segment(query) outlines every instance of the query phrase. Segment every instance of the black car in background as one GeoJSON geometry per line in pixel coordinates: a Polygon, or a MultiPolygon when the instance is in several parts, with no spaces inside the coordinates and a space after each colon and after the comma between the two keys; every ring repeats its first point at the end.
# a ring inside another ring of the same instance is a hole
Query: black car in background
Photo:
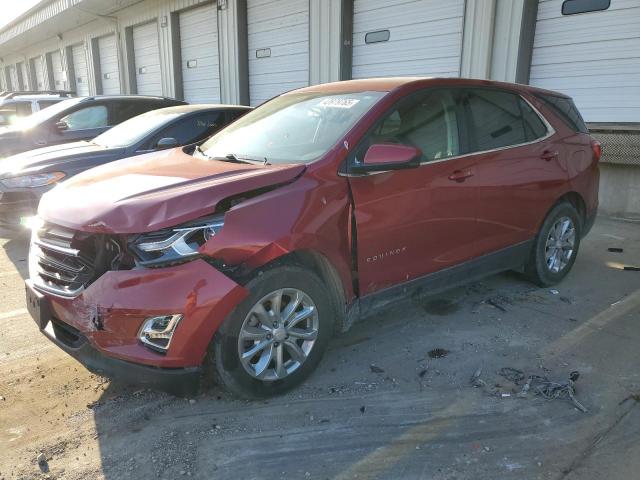
{"type": "Polygon", "coordinates": [[[226,105],[184,105],[151,111],[130,119],[114,127],[90,141],[81,141],[32,150],[0,161],[0,226],[12,228],[27,223],[29,218],[36,214],[40,197],[58,183],[92,167],[117,160],[163,149],[200,143],[237,118],[249,111],[250,107],[226,105]]]}
{"type": "Polygon", "coordinates": [[[98,96],[73,98],[62,101],[26,117],[18,124],[0,129],[0,158],[45,146],[91,139],[130,118],[155,109],[186,104],[186,102],[160,97],[131,95],[123,96],[98,96]]]}

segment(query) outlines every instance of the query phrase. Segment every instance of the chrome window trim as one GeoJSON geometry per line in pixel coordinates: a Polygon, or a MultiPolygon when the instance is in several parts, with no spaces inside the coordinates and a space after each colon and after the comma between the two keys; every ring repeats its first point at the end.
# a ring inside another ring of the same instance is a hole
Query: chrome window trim
{"type": "MultiPolygon", "coordinates": [[[[419,168],[425,166],[468,157],[474,155],[478,155],[502,151],[509,149],[518,148],[523,146],[532,145],[546,140],[555,135],[556,131],[546,118],[531,102],[519,93],[511,92],[507,90],[499,90],[508,93],[514,93],[526,103],[543,122],[547,130],[547,134],[544,136],[531,141],[514,145],[510,145],[493,149],[471,152],[442,159],[425,161],[420,162],[419,168]]],[[[344,177],[361,177],[391,172],[395,170],[386,170],[384,171],[380,171],[357,174],[338,172],[338,175],[344,177]]]]}

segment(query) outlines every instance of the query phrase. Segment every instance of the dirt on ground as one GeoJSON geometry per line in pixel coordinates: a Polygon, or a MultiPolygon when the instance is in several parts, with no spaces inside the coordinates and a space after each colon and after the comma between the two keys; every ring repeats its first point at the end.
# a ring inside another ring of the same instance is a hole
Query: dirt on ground
{"type": "Polygon", "coordinates": [[[179,398],[94,376],[42,336],[25,309],[23,279],[26,275],[27,241],[4,234],[0,246],[0,479],[139,479],[143,478],[262,479],[557,479],[635,479],[640,465],[640,442],[636,441],[640,425],[640,273],[623,267],[640,265],[640,224],[599,218],[591,234],[584,241],[573,271],[560,285],[547,290],[528,283],[515,273],[506,273],[438,295],[403,299],[357,323],[348,333],[334,339],[317,372],[301,387],[284,396],[261,401],[239,401],[214,386],[193,398],[179,398]],[[545,390],[560,397],[546,400],[528,379],[545,379],[562,388],[545,390]],[[572,385],[583,413],[567,395],[572,385]]]}

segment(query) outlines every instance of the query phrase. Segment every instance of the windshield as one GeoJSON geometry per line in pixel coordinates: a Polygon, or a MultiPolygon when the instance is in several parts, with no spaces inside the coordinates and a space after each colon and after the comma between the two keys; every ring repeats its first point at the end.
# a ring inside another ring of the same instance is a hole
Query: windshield
{"type": "Polygon", "coordinates": [[[156,110],[145,113],[132,118],[121,123],[108,130],[104,133],[96,137],[93,142],[101,146],[108,148],[122,148],[131,146],[142,140],[159,128],[169,123],[183,114],[172,111],[166,112],[156,110]]]}
{"type": "Polygon", "coordinates": [[[62,113],[82,100],[82,98],[74,98],[58,102],[55,104],[23,118],[16,122],[16,126],[20,128],[32,128],[62,113]]]}
{"type": "Polygon", "coordinates": [[[384,96],[385,92],[365,92],[331,95],[315,92],[282,95],[247,114],[208,140],[201,148],[207,157],[222,158],[232,155],[238,158],[260,158],[271,164],[282,163],[307,163],[317,159],[326,153],[371,107],[374,103],[384,96]]]}

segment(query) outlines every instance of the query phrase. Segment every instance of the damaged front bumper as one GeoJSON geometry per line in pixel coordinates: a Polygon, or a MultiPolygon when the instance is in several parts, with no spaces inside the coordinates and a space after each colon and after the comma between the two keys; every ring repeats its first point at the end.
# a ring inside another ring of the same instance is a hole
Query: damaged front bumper
{"type": "Polygon", "coordinates": [[[211,339],[228,314],[248,294],[247,290],[201,259],[171,267],[107,272],[73,298],[63,297],[41,289],[27,280],[27,303],[31,314],[39,325],[41,331],[65,351],[76,358],[91,371],[130,382],[183,394],[197,388],[200,370],[211,339]],[[164,354],[148,348],[137,338],[142,322],[151,317],[181,313],[182,318],[174,333],[168,349],[164,354]]]}

